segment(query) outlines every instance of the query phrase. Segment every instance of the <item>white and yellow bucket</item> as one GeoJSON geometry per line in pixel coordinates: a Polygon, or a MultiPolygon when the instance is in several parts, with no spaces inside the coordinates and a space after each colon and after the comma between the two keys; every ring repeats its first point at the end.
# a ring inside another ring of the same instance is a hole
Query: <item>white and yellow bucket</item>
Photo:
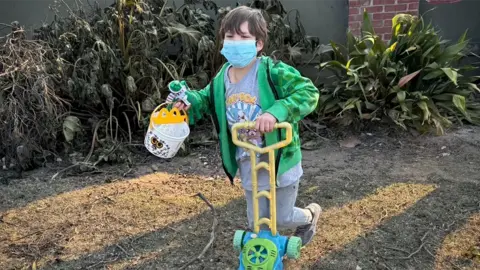
{"type": "Polygon", "coordinates": [[[188,118],[186,112],[177,108],[168,109],[167,106],[171,103],[164,103],[155,108],[150,117],[150,123],[145,138],[144,144],[150,153],[158,157],[166,159],[173,158],[181,147],[185,139],[189,136],[190,130],[188,124],[188,118]]]}

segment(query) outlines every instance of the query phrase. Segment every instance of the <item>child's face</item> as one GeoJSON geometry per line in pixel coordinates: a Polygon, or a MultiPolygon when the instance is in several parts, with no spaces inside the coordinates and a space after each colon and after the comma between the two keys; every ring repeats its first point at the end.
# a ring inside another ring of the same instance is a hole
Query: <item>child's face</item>
{"type": "MultiPolygon", "coordinates": [[[[256,37],[252,35],[249,31],[249,25],[247,20],[240,25],[240,29],[241,33],[237,33],[234,31],[226,31],[224,39],[227,40],[237,41],[246,40],[256,40],[256,37]]],[[[264,45],[263,41],[257,41],[256,44],[257,49],[257,53],[261,51],[262,50],[264,45]]]]}

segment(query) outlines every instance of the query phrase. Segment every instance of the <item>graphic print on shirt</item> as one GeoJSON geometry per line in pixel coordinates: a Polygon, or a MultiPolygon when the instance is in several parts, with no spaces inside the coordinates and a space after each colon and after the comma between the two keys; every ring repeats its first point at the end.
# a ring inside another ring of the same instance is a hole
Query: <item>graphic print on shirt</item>
{"type": "MultiPolygon", "coordinates": [[[[227,109],[226,114],[228,123],[231,129],[234,123],[238,123],[250,121],[255,121],[262,112],[261,108],[257,102],[257,98],[249,94],[242,92],[229,96],[226,101],[227,109]]],[[[247,141],[262,148],[263,143],[263,139],[261,134],[254,129],[249,130],[239,130],[239,138],[244,141],[247,141]]]]}

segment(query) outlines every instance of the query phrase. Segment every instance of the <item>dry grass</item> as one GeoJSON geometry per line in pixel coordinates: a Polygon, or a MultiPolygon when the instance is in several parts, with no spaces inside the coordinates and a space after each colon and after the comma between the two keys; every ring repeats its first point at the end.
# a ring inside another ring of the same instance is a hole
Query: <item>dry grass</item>
{"type": "Polygon", "coordinates": [[[437,251],[436,258],[435,269],[438,270],[454,269],[471,270],[480,269],[480,214],[476,214],[471,216],[467,223],[463,227],[447,236],[438,252],[437,251]],[[456,262],[461,260],[465,260],[468,262],[469,266],[459,266],[456,262]]]}
{"type": "MultiPolygon", "coordinates": [[[[242,197],[242,191],[222,182],[180,177],[161,173],[156,173],[132,180],[91,187],[62,194],[34,202],[22,208],[13,209],[0,214],[4,221],[0,225],[0,269],[29,267],[35,262],[37,266],[43,266],[57,259],[69,262],[87,254],[91,254],[118,243],[124,239],[167,228],[172,224],[183,221],[209,210],[204,204],[192,195],[202,191],[216,206],[223,206],[235,199],[242,197]]],[[[313,266],[316,262],[330,253],[340,250],[346,245],[372,230],[392,217],[399,215],[437,188],[433,185],[398,183],[378,190],[374,193],[362,199],[340,207],[336,207],[325,210],[319,226],[318,236],[311,245],[302,250],[302,258],[298,261],[287,261],[287,269],[307,269],[313,266]]],[[[443,246],[437,256],[436,270],[451,269],[448,261],[452,259],[464,258],[469,248],[477,244],[480,237],[480,215],[475,215],[463,229],[447,237],[443,246]]],[[[160,250],[153,250],[108,264],[110,269],[124,269],[165,256],[176,247],[168,247],[160,250]]],[[[230,246],[231,237],[221,237],[217,240],[220,247],[230,246]]]]}
{"type": "Polygon", "coordinates": [[[416,202],[436,189],[434,185],[413,184],[397,183],[384,188],[380,188],[373,194],[368,196],[361,200],[353,202],[341,207],[337,207],[326,210],[320,220],[318,231],[318,235],[312,243],[306,248],[302,250],[301,258],[299,262],[289,262],[289,269],[308,269],[318,260],[330,253],[339,250],[352,241],[370,231],[388,219],[402,213],[408,208],[413,206],[416,202]]]}
{"type": "Polygon", "coordinates": [[[73,260],[83,255],[97,251],[128,237],[139,235],[164,228],[171,224],[210,210],[197,198],[191,196],[201,192],[210,199],[214,205],[221,206],[242,195],[241,190],[224,183],[216,181],[202,181],[198,179],[182,178],[172,175],[158,173],[131,180],[98,186],[94,186],[37,201],[22,208],[13,209],[0,214],[3,218],[3,223],[0,223],[0,269],[19,268],[31,265],[35,261],[38,267],[57,259],[65,261],[73,260]]]}

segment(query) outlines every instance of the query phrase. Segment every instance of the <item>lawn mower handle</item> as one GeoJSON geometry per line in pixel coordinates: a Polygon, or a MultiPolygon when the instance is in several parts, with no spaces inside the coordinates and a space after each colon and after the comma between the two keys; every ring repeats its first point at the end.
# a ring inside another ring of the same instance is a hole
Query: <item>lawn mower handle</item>
{"type": "Polygon", "coordinates": [[[276,150],[284,147],[288,145],[292,142],[292,127],[290,123],[286,122],[278,123],[274,125],[274,129],[285,129],[286,133],[286,137],[285,139],[267,147],[261,148],[248,142],[242,141],[238,138],[238,131],[241,129],[255,129],[255,122],[244,122],[240,123],[233,124],[232,131],[232,140],[234,144],[240,147],[247,149],[252,150],[257,153],[262,154],[267,153],[272,150],[276,150]]]}

